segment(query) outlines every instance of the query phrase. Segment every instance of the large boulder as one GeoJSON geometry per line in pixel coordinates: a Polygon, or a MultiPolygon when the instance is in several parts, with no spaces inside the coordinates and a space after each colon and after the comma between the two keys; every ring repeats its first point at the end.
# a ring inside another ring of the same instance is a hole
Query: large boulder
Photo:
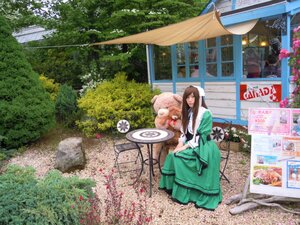
{"type": "Polygon", "coordinates": [[[59,143],[56,155],[55,168],[61,171],[62,172],[69,172],[78,169],[83,169],[86,163],[85,154],[82,147],[82,138],[80,137],[73,137],[65,139],[59,143]]]}

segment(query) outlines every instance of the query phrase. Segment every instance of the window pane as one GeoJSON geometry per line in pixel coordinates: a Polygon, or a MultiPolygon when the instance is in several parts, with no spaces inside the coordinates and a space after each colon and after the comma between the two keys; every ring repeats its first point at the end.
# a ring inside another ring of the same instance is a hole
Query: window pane
{"type": "Polygon", "coordinates": [[[281,77],[281,65],[278,57],[280,52],[281,46],[281,28],[276,25],[281,18],[259,21],[251,31],[247,34],[242,36],[243,56],[243,77],[252,78],[260,78],[281,77]]]}
{"type": "Polygon", "coordinates": [[[164,47],[154,46],[154,51],[153,58],[154,62],[155,80],[161,80],[166,79],[171,80],[172,78],[171,55],[171,51],[170,53],[171,48],[169,47],[164,47]]]}
{"type": "Polygon", "coordinates": [[[224,47],[222,48],[221,49],[221,53],[222,61],[226,61],[233,60],[233,47],[224,47]]]}
{"type": "Polygon", "coordinates": [[[186,67],[184,66],[178,66],[177,69],[178,72],[177,75],[178,78],[185,78],[186,76],[186,67]]]}
{"type": "Polygon", "coordinates": [[[199,70],[197,65],[195,66],[190,66],[190,76],[193,77],[199,77],[199,70]]]}
{"type": "Polygon", "coordinates": [[[217,53],[216,48],[210,48],[212,49],[207,49],[206,52],[206,62],[216,62],[217,58],[217,53]]]}
{"type": "Polygon", "coordinates": [[[185,57],[184,44],[177,44],[176,52],[177,58],[177,63],[180,64],[185,64],[185,57]]]}
{"type": "Polygon", "coordinates": [[[206,43],[206,47],[208,48],[217,46],[216,45],[216,38],[210,38],[212,39],[207,39],[206,43]]]}
{"type": "Polygon", "coordinates": [[[207,64],[207,73],[206,71],[207,77],[217,77],[217,64],[213,63],[214,64],[207,64]]]}
{"type": "Polygon", "coordinates": [[[198,62],[198,42],[193,42],[189,44],[189,50],[190,64],[197,64],[198,62]]]}
{"type": "Polygon", "coordinates": [[[231,35],[225,35],[227,36],[222,36],[221,39],[221,44],[222,46],[227,45],[232,45],[233,43],[233,36],[231,35]]]}
{"type": "Polygon", "coordinates": [[[234,67],[233,62],[229,62],[231,63],[222,63],[222,76],[225,77],[229,77],[233,76],[234,67]]]}

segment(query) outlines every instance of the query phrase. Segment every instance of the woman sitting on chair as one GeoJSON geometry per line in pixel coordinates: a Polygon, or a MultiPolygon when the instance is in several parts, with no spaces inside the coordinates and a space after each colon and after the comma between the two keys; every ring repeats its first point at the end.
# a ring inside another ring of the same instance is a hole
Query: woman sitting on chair
{"type": "Polygon", "coordinates": [[[173,152],[169,153],[165,161],[162,171],[162,175],[159,187],[172,194],[173,199],[183,204],[191,202],[195,203],[195,206],[211,210],[214,210],[222,200],[222,193],[220,185],[220,152],[215,142],[210,140],[210,135],[212,127],[212,116],[204,101],[205,94],[203,89],[198,87],[190,86],[185,89],[183,96],[182,115],[182,133],[177,146],[173,152]]]}

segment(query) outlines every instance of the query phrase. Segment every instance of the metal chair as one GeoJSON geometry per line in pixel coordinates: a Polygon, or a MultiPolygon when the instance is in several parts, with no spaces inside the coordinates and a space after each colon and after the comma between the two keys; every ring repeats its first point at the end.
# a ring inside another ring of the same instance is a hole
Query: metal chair
{"type": "Polygon", "coordinates": [[[113,126],[113,138],[115,157],[115,165],[114,165],[117,169],[119,173],[120,177],[122,177],[122,174],[135,172],[136,177],[134,178],[134,182],[131,184],[134,184],[138,179],[140,177],[143,170],[143,157],[141,149],[142,145],[137,144],[126,140],[125,135],[130,129],[130,124],[126,119],[118,121],[116,126],[113,126]]]}
{"type": "Polygon", "coordinates": [[[215,141],[217,144],[220,150],[221,154],[221,160],[220,175],[220,179],[225,179],[229,184],[230,182],[228,178],[225,174],[225,171],[227,167],[230,154],[230,142],[226,137],[226,133],[228,133],[232,127],[232,122],[228,120],[221,118],[213,118],[216,120],[215,125],[212,129],[211,135],[211,139],[215,141]]]}

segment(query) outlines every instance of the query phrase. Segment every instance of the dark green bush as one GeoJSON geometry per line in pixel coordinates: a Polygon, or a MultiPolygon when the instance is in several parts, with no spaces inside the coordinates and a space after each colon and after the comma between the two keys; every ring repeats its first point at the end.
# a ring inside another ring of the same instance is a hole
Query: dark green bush
{"type": "Polygon", "coordinates": [[[21,47],[11,35],[12,31],[8,26],[4,18],[0,15],[0,119],[0,136],[4,136],[6,138],[3,142],[3,148],[8,149],[21,146],[37,139],[54,125],[55,121],[54,104],[50,99],[49,95],[45,90],[39,80],[38,75],[32,69],[30,65],[27,61],[21,47]]]}
{"type": "Polygon", "coordinates": [[[124,73],[119,73],[112,81],[105,81],[97,86],[95,90],[90,90],[78,101],[78,105],[85,115],[85,118],[77,122],[78,126],[84,131],[84,133],[91,136],[98,132],[103,132],[109,130],[113,124],[114,126],[118,120],[123,119],[129,120],[131,125],[133,128],[144,127],[154,127],[154,118],[152,108],[151,100],[155,94],[158,94],[159,90],[151,91],[150,85],[146,84],[140,84],[133,81],[127,81],[126,77],[124,73]]]}
{"type": "Polygon", "coordinates": [[[56,115],[58,120],[68,127],[70,127],[74,125],[79,113],[78,111],[77,102],[77,95],[74,89],[70,86],[66,84],[65,84],[60,87],[57,97],[55,106],[56,110],[56,115]]]}
{"type": "Polygon", "coordinates": [[[0,176],[0,224],[6,225],[9,224],[34,224],[73,225],[80,224],[80,220],[90,209],[91,205],[86,199],[93,197],[92,189],[95,185],[95,182],[89,179],[80,179],[75,176],[67,178],[62,177],[61,173],[56,170],[51,171],[41,180],[36,179],[34,175],[35,172],[33,168],[29,167],[23,168],[13,165],[14,166],[9,166],[6,172],[0,176]]]}

